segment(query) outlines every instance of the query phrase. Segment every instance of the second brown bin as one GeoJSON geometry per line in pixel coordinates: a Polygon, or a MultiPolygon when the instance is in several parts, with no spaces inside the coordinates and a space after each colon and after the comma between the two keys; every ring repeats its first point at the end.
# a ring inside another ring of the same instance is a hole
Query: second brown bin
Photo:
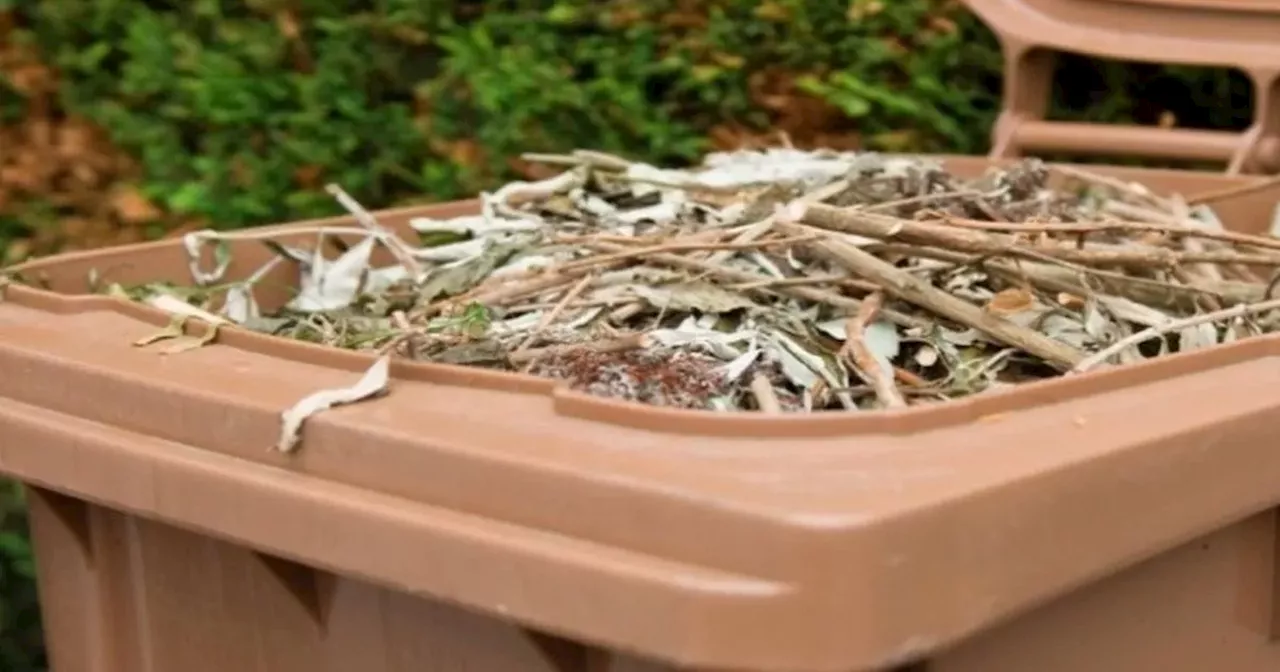
{"type": "MultiPolygon", "coordinates": [[[[1272,337],[929,408],[784,419],[645,408],[579,395],[545,380],[443,366],[395,363],[390,396],[317,415],[305,426],[302,450],[291,457],[270,452],[281,410],[316,389],[346,384],[368,357],[231,330],[211,346],[165,358],[129,345],[167,321],[159,312],[84,293],[89,270],[109,268],[120,282],[186,278],[182,247],[173,241],[53,257],[24,269],[49,280],[50,291],[10,285],[0,301],[0,471],[27,482],[46,624],[54,672],[639,672],[643,671],[832,672],[903,670],[995,672],[1271,672],[1280,668],[1280,600],[1277,505],[1280,501],[1280,341],[1272,337]]],[[[1111,173],[1164,191],[1201,192],[1256,180],[1194,173],[1113,169],[1111,173]]],[[[1269,220],[1280,190],[1272,187],[1218,205],[1222,219],[1255,230],[1269,220]]],[[[464,204],[385,213],[388,224],[470,208],[464,204]]],[[[262,260],[246,242],[229,275],[246,274],[262,260]]],[[[952,171],[973,173],[986,162],[951,158],[952,171]]]]}

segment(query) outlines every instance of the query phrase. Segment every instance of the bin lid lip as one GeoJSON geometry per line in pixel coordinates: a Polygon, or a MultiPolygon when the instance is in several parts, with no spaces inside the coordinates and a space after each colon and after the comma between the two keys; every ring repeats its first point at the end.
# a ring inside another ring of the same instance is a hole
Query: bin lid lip
{"type": "MultiPolygon", "coordinates": [[[[1280,335],[1267,335],[1240,343],[1080,375],[1041,380],[931,406],[838,413],[767,415],[654,407],[571,391],[558,382],[529,375],[483,370],[463,365],[395,361],[395,378],[536,394],[552,399],[554,415],[616,427],[676,435],[751,439],[823,441],[853,436],[913,436],[1030,409],[1048,402],[1092,395],[1100,391],[1130,387],[1191,368],[1210,366],[1236,357],[1255,358],[1259,342],[1280,339],[1280,335]]],[[[169,239],[96,250],[77,251],[31,261],[12,267],[9,272],[37,276],[51,272],[81,278],[104,267],[139,266],[139,257],[151,264],[173,265],[174,252],[181,249],[181,240],[169,239]]],[[[371,364],[375,356],[233,329],[220,342],[269,355],[283,367],[292,362],[348,371],[362,371],[371,364]]],[[[160,311],[99,296],[70,296],[14,284],[9,290],[11,300],[60,312],[109,310],[162,323],[167,319],[160,311]]],[[[1168,169],[1111,169],[1119,175],[1142,182],[1188,181],[1205,190],[1251,184],[1269,185],[1267,178],[1230,176],[1168,169]]],[[[477,199],[386,210],[378,218],[394,228],[418,216],[447,217],[479,211],[477,199]]],[[[296,229],[304,239],[317,227],[350,224],[348,216],[260,227],[254,231],[284,235],[296,229]]],[[[932,155],[957,171],[976,171],[1008,161],[995,161],[979,157],[932,155]]],[[[1262,193],[1280,193],[1280,184],[1262,193]]]]}

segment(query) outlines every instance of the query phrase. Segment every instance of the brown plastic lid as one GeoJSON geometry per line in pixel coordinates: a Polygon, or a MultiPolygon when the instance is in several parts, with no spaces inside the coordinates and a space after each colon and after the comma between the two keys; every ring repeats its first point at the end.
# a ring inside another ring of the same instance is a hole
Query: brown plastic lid
{"type": "Polygon", "coordinates": [[[1225,162],[1229,173],[1280,171],[1280,26],[1280,0],[962,0],[994,30],[1002,43],[1005,59],[1004,107],[993,133],[992,157],[1013,157],[1031,153],[1059,152],[1225,162]],[[1121,60],[1237,68],[1247,74],[1256,89],[1253,125],[1241,133],[1219,131],[1047,121],[1046,114],[1054,80],[1053,51],[1078,53],[1121,60]]]}
{"type": "MultiPolygon", "coordinates": [[[[297,454],[272,453],[281,411],[315,390],[350,384],[371,362],[366,356],[229,329],[210,346],[168,356],[131,344],[167,323],[164,315],[136,305],[83,293],[91,269],[121,283],[190,277],[179,241],[163,241],[39,260],[21,270],[49,282],[50,291],[11,284],[0,301],[0,471],[32,484],[319,569],[455,604],[532,628],[691,669],[816,672],[881,669],[931,654],[1135,563],[1275,504],[1280,488],[1280,451],[1275,450],[1275,420],[1280,410],[1280,338],[1268,337],[926,408],[781,417],[658,409],[584,396],[544,379],[397,360],[389,396],[332,410],[308,419],[297,454]]],[[[1261,183],[1261,179],[1168,171],[1107,169],[1163,192],[1199,193],[1261,183]]],[[[1255,233],[1265,228],[1280,188],[1274,184],[1217,204],[1224,222],[1255,233]]],[[[252,241],[241,241],[228,277],[245,277],[270,254],[252,241]]],[[[383,213],[387,225],[404,228],[410,216],[455,214],[476,207],[466,203],[383,213]]],[[[947,159],[952,171],[972,174],[988,164],[981,160],[947,159]]],[[[310,243],[314,234],[285,227],[280,240],[310,243]]]]}

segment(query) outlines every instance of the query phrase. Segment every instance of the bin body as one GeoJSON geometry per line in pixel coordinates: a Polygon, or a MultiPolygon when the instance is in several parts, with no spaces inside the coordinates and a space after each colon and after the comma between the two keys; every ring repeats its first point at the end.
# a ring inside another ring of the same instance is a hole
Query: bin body
{"type": "MultiPolygon", "coordinates": [[[[510,623],[503,619],[262,554],[231,544],[36,488],[31,494],[32,529],[41,564],[41,587],[54,672],[190,671],[301,672],[651,672],[686,669],[510,623]]],[[[1277,568],[1275,512],[1266,512],[1232,524],[1069,593],[976,636],[899,669],[938,672],[1131,672],[1138,670],[1177,672],[1270,672],[1280,668],[1280,630],[1273,609],[1277,568]]]]}

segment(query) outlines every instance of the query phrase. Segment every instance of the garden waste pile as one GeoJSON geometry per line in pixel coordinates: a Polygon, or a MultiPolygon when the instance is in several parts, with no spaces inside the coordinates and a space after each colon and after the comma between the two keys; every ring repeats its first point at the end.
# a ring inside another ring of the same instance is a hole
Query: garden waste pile
{"type": "Polygon", "coordinates": [[[1223,344],[1273,331],[1280,322],[1272,271],[1280,266],[1280,238],[1228,232],[1202,196],[1158,196],[1135,184],[1030,159],[963,180],[929,158],[777,148],[709,155],[694,169],[665,169],[591,151],[523,157],[564,169],[543,182],[515,182],[482,196],[477,214],[449,219],[413,218],[410,231],[391,232],[335,184],[328,188],[360,225],[316,229],[313,248],[288,246],[261,232],[193,232],[184,239],[194,278],[189,285],[104,286],[101,290],[209,323],[381,354],[382,373],[388,356],[554,377],[586,393],[665,407],[776,413],[897,408],[936,403],[1021,383],[1223,344]],[[248,278],[226,280],[231,239],[250,237],[273,250],[273,261],[248,278]],[[281,263],[298,269],[298,289],[285,305],[267,310],[255,298],[256,283],[281,263]],[[393,263],[373,264],[377,247],[385,247],[393,263]],[[217,267],[199,262],[212,245],[217,267]]]}

